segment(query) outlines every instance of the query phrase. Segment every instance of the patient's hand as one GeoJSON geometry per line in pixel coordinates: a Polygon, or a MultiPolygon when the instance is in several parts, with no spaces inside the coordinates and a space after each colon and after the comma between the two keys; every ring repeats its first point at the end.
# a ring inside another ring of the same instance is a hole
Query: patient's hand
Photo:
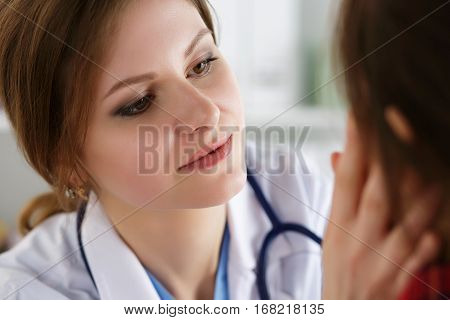
{"type": "MultiPolygon", "coordinates": [[[[347,144],[343,155],[333,154],[332,160],[336,175],[336,181],[331,214],[323,245],[323,260],[324,276],[323,299],[395,299],[403,290],[406,284],[417,271],[428,264],[437,256],[439,248],[439,240],[435,234],[428,230],[439,204],[440,196],[436,189],[423,193],[418,193],[408,211],[403,215],[405,219],[393,227],[389,226],[390,219],[389,215],[390,211],[381,168],[378,163],[368,163],[352,119],[350,119],[347,132],[347,144]]],[[[403,186],[413,181],[404,181],[403,186]]]]}

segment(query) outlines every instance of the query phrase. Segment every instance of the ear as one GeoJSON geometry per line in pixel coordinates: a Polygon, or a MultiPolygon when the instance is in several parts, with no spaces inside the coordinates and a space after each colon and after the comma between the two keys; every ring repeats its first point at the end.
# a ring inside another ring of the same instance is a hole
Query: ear
{"type": "Polygon", "coordinates": [[[73,169],[70,176],[69,181],[70,185],[75,187],[79,187],[84,185],[88,180],[86,175],[83,170],[79,165],[78,167],[74,168],[73,169]]]}
{"type": "Polygon", "coordinates": [[[412,144],[414,140],[414,136],[413,131],[410,125],[406,119],[396,106],[392,105],[385,108],[385,118],[388,124],[391,128],[396,136],[403,142],[408,144],[412,144]]]}

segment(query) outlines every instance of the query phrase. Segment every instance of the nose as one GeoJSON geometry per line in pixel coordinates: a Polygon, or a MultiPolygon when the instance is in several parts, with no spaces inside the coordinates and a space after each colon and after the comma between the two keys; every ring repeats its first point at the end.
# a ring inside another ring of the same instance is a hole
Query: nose
{"type": "Polygon", "coordinates": [[[187,130],[191,133],[201,129],[210,129],[216,127],[219,121],[221,111],[218,106],[205,94],[188,81],[181,80],[174,88],[173,97],[176,97],[176,102],[177,116],[180,126],[187,130]]]}

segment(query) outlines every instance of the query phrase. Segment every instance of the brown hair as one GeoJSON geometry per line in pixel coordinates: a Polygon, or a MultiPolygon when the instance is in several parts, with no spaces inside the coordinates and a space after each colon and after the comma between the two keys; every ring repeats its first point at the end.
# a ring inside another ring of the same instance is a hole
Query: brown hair
{"type": "MultiPolygon", "coordinates": [[[[98,72],[96,65],[104,56],[109,37],[114,31],[120,14],[129,1],[123,0],[109,1],[89,0],[35,0],[31,1],[17,0],[0,1],[0,96],[15,133],[19,146],[27,161],[47,182],[51,186],[53,191],[36,197],[21,211],[19,218],[19,229],[24,234],[51,215],[62,212],[69,212],[77,209],[83,200],[82,198],[71,199],[65,196],[66,187],[80,187],[69,185],[74,175],[80,180],[87,175],[89,181],[81,181],[86,192],[95,188],[95,182],[89,177],[78,156],[83,145],[87,128],[89,109],[92,104],[93,90],[98,72]]],[[[207,27],[212,31],[216,41],[210,6],[207,0],[190,0],[198,10],[207,27]]]]}
{"type": "MultiPolygon", "coordinates": [[[[345,80],[347,95],[360,132],[370,153],[379,156],[387,179],[387,188],[393,204],[399,201],[398,182],[401,178],[405,167],[413,167],[425,182],[440,183],[447,192],[450,179],[450,150],[448,140],[450,133],[450,92],[449,88],[450,62],[450,39],[448,35],[450,28],[450,6],[446,0],[409,1],[371,0],[343,0],[338,29],[339,59],[343,68],[348,70],[345,74],[345,80]],[[397,137],[385,119],[385,113],[388,106],[395,106],[409,123],[414,136],[413,143],[406,143],[397,137]]],[[[439,217],[436,227],[444,234],[449,232],[449,217],[439,217]]]]}

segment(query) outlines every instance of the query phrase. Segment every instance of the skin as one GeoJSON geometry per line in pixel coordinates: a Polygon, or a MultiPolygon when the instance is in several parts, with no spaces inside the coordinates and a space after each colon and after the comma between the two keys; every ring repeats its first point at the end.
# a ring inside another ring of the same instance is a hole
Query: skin
{"type": "MultiPolygon", "coordinates": [[[[440,206],[442,198],[439,188],[435,187],[422,188],[419,179],[411,171],[399,185],[403,200],[410,204],[404,215],[404,219],[396,225],[390,227],[390,217],[391,211],[388,204],[383,173],[379,161],[367,157],[352,117],[348,121],[346,148],[343,153],[334,153],[331,158],[332,166],[336,175],[334,195],[330,218],[323,244],[324,299],[397,299],[413,275],[436,258],[440,247],[440,240],[434,232],[428,230],[440,206]]],[[[403,135],[408,127],[405,121],[397,117],[395,121],[387,120],[400,137],[411,137],[411,134],[403,135]]]]}
{"type": "Polygon", "coordinates": [[[245,184],[246,176],[243,164],[242,139],[240,131],[244,126],[243,110],[235,78],[209,33],[201,37],[189,56],[185,58],[185,52],[199,33],[207,28],[195,7],[186,0],[168,0],[164,1],[137,1],[132,3],[124,13],[117,32],[114,36],[103,67],[110,72],[103,72],[99,78],[96,102],[87,134],[83,157],[84,164],[99,186],[98,197],[113,224],[150,201],[146,206],[116,226],[120,235],[147,268],[179,299],[212,298],[220,245],[226,219],[226,204],[245,184]],[[189,156],[202,147],[221,140],[230,133],[223,129],[234,126],[232,141],[232,150],[228,157],[209,171],[197,170],[188,176],[177,172],[177,168],[188,161],[189,156]],[[139,125],[151,126],[150,138],[157,149],[149,156],[152,167],[158,169],[151,174],[140,174],[138,163],[143,154],[139,149],[140,139],[137,129],[139,125]],[[155,94],[154,104],[143,112],[132,117],[112,116],[113,111],[119,107],[135,101],[136,92],[155,94]],[[106,97],[107,93],[117,82],[117,78],[121,80],[148,72],[156,73],[154,79],[123,88],[106,97]],[[211,63],[209,72],[199,65],[209,54],[218,59],[211,63]]]}
{"type": "MultiPolygon", "coordinates": [[[[177,299],[212,299],[220,245],[226,220],[226,203],[243,188],[246,178],[242,144],[244,123],[243,110],[235,78],[213,41],[211,34],[204,34],[187,57],[185,52],[195,38],[206,26],[192,4],[185,0],[133,1],[125,10],[102,65],[109,72],[101,72],[84,148],[81,156],[86,169],[98,185],[95,191],[104,209],[122,238],[141,261],[177,299]],[[227,158],[209,170],[196,170],[187,176],[176,170],[187,162],[192,153],[214,142],[221,141],[230,133],[222,128],[234,127],[232,139],[232,150],[227,158]],[[154,148],[148,159],[148,163],[155,171],[151,174],[142,174],[140,161],[145,153],[140,147],[144,142],[137,129],[141,124],[153,128],[148,138],[153,142],[154,148]],[[124,117],[117,114],[117,109],[136,101],[137,93],[149,94],[155,97],[149,107],[137,115],[124,117]],[[153,78],[121,89],[109,95],[109,91],[118,81],[149,72],[155,73],[153,78]],[[204,69],[206,56],[217,58],[208,68],[204,69]]],[[[371,251],[365,247],[361,249],[339,240],[340,233],[329,227],[327,234],[324,253],[326,282],[325,297],[339,298],[365,296],[367,277],[355,279],[350,277],[347,268],[353,261],[332,256],[336,252],[345,251],[351,256],[363,252],[362,257],[370,256],[371,251]]],[[[356,207],[344,208],[348,198],[357,199],[363,195],[348,190],[362,190],[367,180],[349,179],[351,169],[339,169],[338,180],[333,205],[332,219],[339,218],[346,212],[359,212],[356,207]]],[[[389,250],[407,248],[405,256],[416,257],[415,240],[410,242],[388,242],[385,247],[389,250]]],[[[365,160],[357,157],[344,157],[345,168],[366,167],[365,160]]],[[[363,200],[371,204],[373,193],[367,193],[363,200]]],[[[415,259],[415,265],[421,265],[426,259],[415,259]]],[[[358,234],[373,231],[350,229],[358,234]]],[[[356,261],[366,267],[367,258],[356,261]]]]}

